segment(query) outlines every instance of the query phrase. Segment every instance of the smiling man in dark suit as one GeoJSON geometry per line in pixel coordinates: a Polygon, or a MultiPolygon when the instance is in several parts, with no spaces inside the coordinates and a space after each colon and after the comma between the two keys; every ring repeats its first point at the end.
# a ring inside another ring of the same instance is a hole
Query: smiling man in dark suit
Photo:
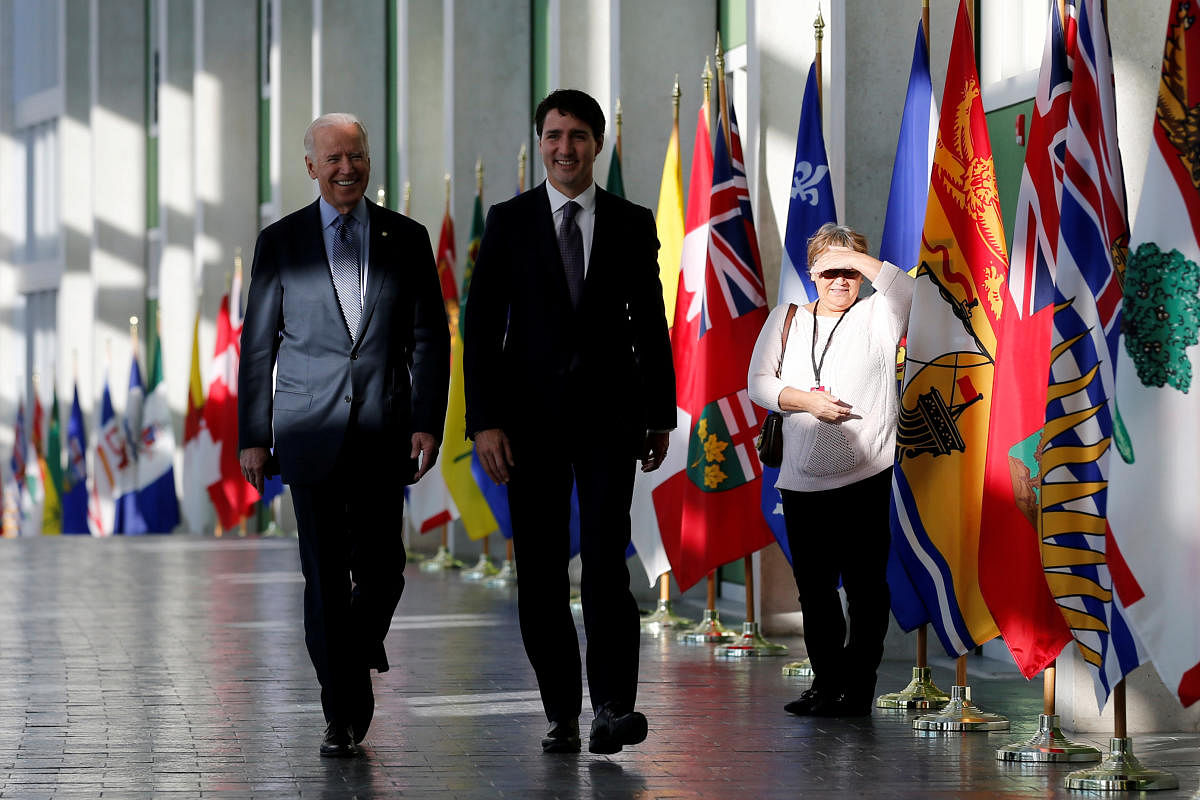
{"type": "Polygon", "coordinates": [[[651,212],[597,188],[592,168],[603,143],[604,115],[594,99],[578,90],[558,90],[537,107],[535,123],[548,180],[531,191],[493,207],[488,216],[465,312],[464,361],[468,433],[491,480],[508,486],[518,580],[518,606],[523,641],[536,675],[550,728],[542,743],[544,752],[579,752],[578,720],[582,703],[579,645],[569,605],[569,525],[572,483],[578,491],[587,674],[594,716],[589,750],[609,754],[646,739],[647,719],[635,710],[640,624],[625,562],[636,459],[647,472],[661,465],[676,416],[674,373],[658,271],[655,221],[651,212]]]}
{"type": "Polygon", "coordinates": [[[305,586],[305,641],[318,677],[327,726],[320,750],[322,756],[354,756],[375,709],[369,669],[388,670],[383,642],[404,586],[405,553],[401,536],[403,485],[419,480],[435,463],[444,423],[449,375],[449,335],[439,283],[427,232],[422,225],[364,199],[371,167],[366,130],[352,114],[328,114],[313,121],[305,135],[306,168],[319,187],[320,199],[264,229],[258,237],[242,337],[238,391],[240,459],[245,477],[261,492],[272,445],[283,480],[291,486],[305,586]]]}

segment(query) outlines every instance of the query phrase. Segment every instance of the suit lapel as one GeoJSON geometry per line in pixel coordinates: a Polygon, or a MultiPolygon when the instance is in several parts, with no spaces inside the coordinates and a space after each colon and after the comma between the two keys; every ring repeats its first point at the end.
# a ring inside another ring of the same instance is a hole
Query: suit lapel
{"type": "Polygon", "coordinates": [[[591,251],[589,255],[588,266],[584,283],[584,297],[588,292],[588,287],[602,280],[603,267],[607,252],[606,245],[610,236],[610,227],[613,223],[611,217],[612,213],[611,196],[597,185],[596,189],[591,251]]]}
{"type": "Polygon", "coordinates": [[[370,222],[370,239],[368,259],[367,282],[359,330],[355,339],[357,346],[368,326],[384,283],[388,279],[389,269],[385,266],[394,262],[389,256],[396,233],[390,229],[384,216],[376,205],[368,200],[367,205],[370,222]]]}

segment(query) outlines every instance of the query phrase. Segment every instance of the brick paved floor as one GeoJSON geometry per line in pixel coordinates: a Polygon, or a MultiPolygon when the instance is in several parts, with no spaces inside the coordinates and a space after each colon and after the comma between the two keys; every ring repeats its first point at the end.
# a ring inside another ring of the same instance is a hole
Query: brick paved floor
{"type": "MultiPolygon", "coordinates": [[[[1004,677],[973,677],[973,691],[982,707],[1011,716],[1013,731],[993,734],[916,735],[903,712],[877,712],[867,721],[814,720],[791,717],[780,708],[806,685],[781,675],[779,658],[746,663],[716,660],[708,649],[644,636],[640,706],[651,721],[648,742],[614,756],[543,756],[537,744],[545,725],[517,630],[513,593],[408,569],[409,583],[387,642],[393,670],[375,680],[378,711],[362,759],[324,760],[316,754],[323,722],[300,628],[302,587],[294,539],[222,540],[186,537],[95,540],[64,537],[0,541],[0,798],[360,797],[462,798],[790,798],[799,796],[917,798],[1036,798],[1080,796],[1059,788],[1068,766],[1014,766],[995,761],[994,748],[1032,734],[1040,704],[1040,685],[1004,677]]],[[[1156,797],[1192,797],[1200,780],[1200,736],[1139,736],[1135,749],[1145,763],[1174,771],[1185,789],[1156,797]]],[[[908,680],[910,664],[887,660],[879,686],[898,688],[908,680]]],[[[953,675],[938,668],[934,678],[945,688],[953,675]]],[[[1081,736],[1082,740],[1107,748],[1107,739],[1081,736]]]]}

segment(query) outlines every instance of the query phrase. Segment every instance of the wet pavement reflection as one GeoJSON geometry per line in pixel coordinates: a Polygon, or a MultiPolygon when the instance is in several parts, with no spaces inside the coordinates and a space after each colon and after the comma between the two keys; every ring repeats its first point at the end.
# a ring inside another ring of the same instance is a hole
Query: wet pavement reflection
{"type": "MultiPolygon", "coordinates": [[[[222,797],[607,798],[792,798],[797,796],[914,798],[1077,797],[1060,786],[1069,766],[997,762],[994,749],[1033,734],[1041,702],[1041,683],[992,676],[973,687],[977,701],[1014,721],[1011,732],[917,736],[906,712],[877,710],[868,720],[793,718],[782,710],[808,683],[779,674],[784,659],[724,661],[708,648],[644,635],[639,707],[651,721],[647,743],[610,757],[586,754],[587,711],[582,719],[584,754],[544,756],[538,744],[546,726],[517,628],[514,591],[463,581],[456,575],[407,570],[407,587],[386,645],[393,670],[374,679],[378,710],[361,759],[323,760],[316,753],[323,727],[315,679],[305,651],[301,618],[303,586],[294,539],[218,539],[176,536],[96,540],[71,537],[0,541],[0,797],[222,797]]],[[[1135,736],[1135,748],[1143,763],[1175,772],[1183,789],[1154,797],[1193,797],[1200,782],[1200,735],[1135,736]]],[[[911,663],[887,661],[880,679],[881,690],[908,682],[911,663]]],[[[1108,736],[1072,736],[1105,750],[1108,736]]],[[[935,682],[948,687],[953,673],[935,668],[935,682]]],[[[800,639],[785,639],[794,654],[803,648],[800,639]]]]}

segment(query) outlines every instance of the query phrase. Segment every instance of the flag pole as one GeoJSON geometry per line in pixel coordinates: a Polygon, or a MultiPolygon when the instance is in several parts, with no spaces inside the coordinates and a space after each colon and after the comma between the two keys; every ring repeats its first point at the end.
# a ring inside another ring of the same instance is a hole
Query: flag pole
{"type": "Polygon", "coordinates": [[[528,156],[526,143],[522,143],[518,155],[518,193],[524,193],[526,184],[526,169],[528,156]]]}
{"type": "MultiPolygon", "coordinates": [[[[930,46],[930,7],[929,0],[922,0],[922,22],[927,53],[930,46]]],[[[1059,0],[1060,9],[1062,8],[1064,0],[1059,0]]]]}
{"type": "Polygon", "coordinates": [[[957,657],[955,685],[951,687],[951,700],[941,712],[919,716],[912,721],[912,729],[931,732],[983,732],[1008,730],[1010,726],[1009,720],[1004,716],[984,711],[973,705],[969,686],[967,682],[967,663],[965,654],[957,657]]]}
{"type": "MultiPolygon", "coordinates": [[[[672,609],[670,597],[670,570],[659,576],[659,596],[655,611],[642,618],[642,630],[652,634],[658,634],[666,631],[679,630],[692,627],[694,623],[690,620],[675,614],[672,609]]],[[[679,115],[681,92],[678,73],[674,78],[672,93],[673,124],[672,135],[674,141],[679,142],[679,115]]],[[[618,98],[618,114],[620,107],[618,98]]]]}
{"type": "Polygon", "coordinates": [[[927,644],[928,630],[926,624],[922,624],[917,628],[916,647],[916,664],[913,668],[911,681],[906,687],[898,692],[886,693],[877,697],[875,705],[879,708],[904,709],[924,709],[941,708],[949,702],[951,697],[933,683],[931,670],[927,662],[927,644]]]}
{"type": "Polygon", "coordinates": [[[1056,674],[1056,660],[1043,670],[1043,712],[1039,718],[1039,729],[1028,741],[1013,743],[996,751],[996,758],[1003,761],[1018,762],[1082,762],[1099,761],[1103,755],[1097,748],[1073,742],[1062,734],[1055,708],[1056,674]]]}
{"type": "Polygon", "coordinates": [[[622,155],[622,136],[623,114],[622,106],[620,97],[616,97],[615,116],[615,151],[619,159],[622,155]]]}
{"type": "Polygon", "coordinates": [[[403,191],[402,213],[407,217],[410,213],[411,202],[412,194],[412,188],[411,181],[406,180],[404,184],[403,191]]]}

